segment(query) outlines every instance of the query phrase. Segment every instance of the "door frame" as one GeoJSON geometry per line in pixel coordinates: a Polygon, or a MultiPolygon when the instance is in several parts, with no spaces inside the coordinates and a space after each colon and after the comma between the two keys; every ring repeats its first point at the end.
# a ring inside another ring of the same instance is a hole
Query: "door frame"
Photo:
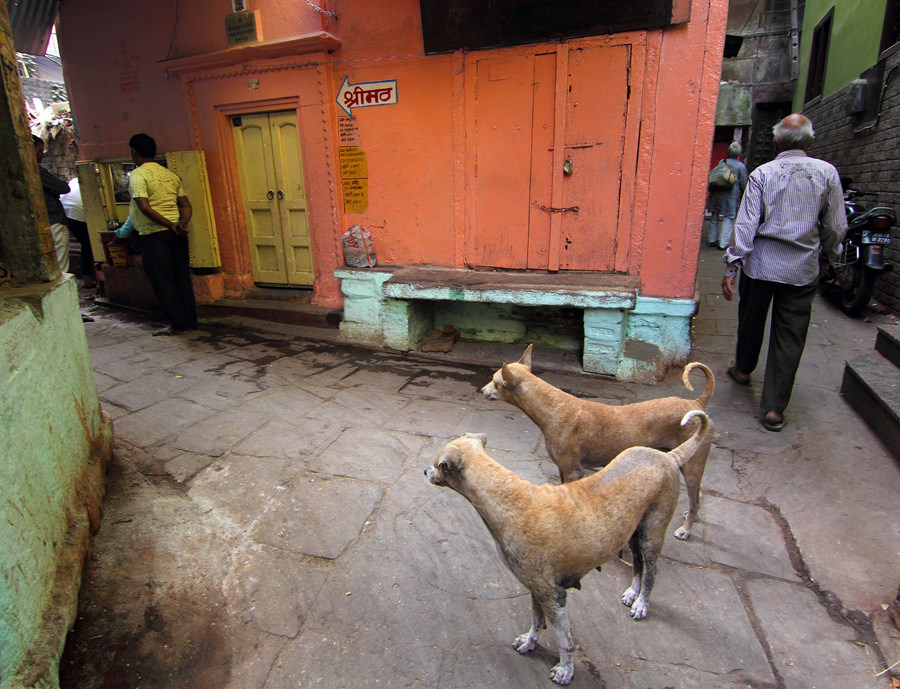
{"type": "MultiPolygon", "coordinates": [[[[246,226],[246,217],[236,152],[232,131],[232,117],[243,114],[252,115],[281,111],[292,111],[296,114],[298,131],[302,151],[303,138],[299,95],[255,101],[235,102],[215,105],[218,146],[223,153],[222,172],[227,192],[230,238],[231,246],[240,247],[239,262],[235,267],[235,271],[250,278],[250,286],[254,286],[250,244],[246,226]]],[[[316,240],[310,222],[310,240],[311,252],[314,257],[316,240]]],[[[285,285],[283,289],[311,289],[308,287],[285,285]]],[[[309,188],[306,172],[308,168],[304,165],[304,186],[309,188]]]]}
{"type": "MultiPolygon", "coordinates": [[[[622,161],[623,173],[619,190],[617,222],[615,232],[614,272],[627,273],[632,266],[633,248],[640,245],[643,235],[639,228],[633,227],[636,179],[640,169],[640,131],[644,75],[648,53],[648,33],[643,31],[612,35],[601,43],[599,47],[631,46],[631,58],[627,76],[629,95],[627,100],[622,161]]],[[[550,197],[552,206],[560,207],[563,201],[566,119],[566,99],[559,94],[566,94],[568,74],[568,58],[570,50],[597,47],[596,39],[580,39],[576,38],[556,43],[508,47],[491,52],[491,58],[506,57],[520,57],[556,52],[556,92],[554,102],[554,125],[550,197]]],[[[476,80],[473,74],[464,84],[465,172],[464,198],[466,247],[463,258],[465,265],[472,265],[473,254],[469,253],[470,239],[474,234],[477,206],[476,195],[469,190],[476,189],[476,157],[474,147],[476,140],[476,80]]],[[[562,229],[562,218],[560,213],[552,213],[550,219],[549,253],[547,270],[554,272],[559,270],[562,229]]],[[[531,198],[522,201],[530,204],[531,198]]]]}

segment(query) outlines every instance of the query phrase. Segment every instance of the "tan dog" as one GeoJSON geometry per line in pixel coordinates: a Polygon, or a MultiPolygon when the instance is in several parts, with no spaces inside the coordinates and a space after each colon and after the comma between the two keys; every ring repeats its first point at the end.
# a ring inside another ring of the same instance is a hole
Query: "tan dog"
{"type": "MultiPolygon", "coordinates": [[[[520,408],[542,431],[549,456],[559,468],[561,482],[573,481],[583,476],[586,468],[601,468],[626,448],[637,446],[670,449],[683,442],[692,433],[679,422],[688,411],[705,409],[714,391],[715,379],[709,368],[698,362],[689,363],[684,370],[682,380],[688,390],[694,390],[689,381],[690,373],[697,367],[705,373],[706,383],[703,393],[695,400],[669,397],[616,406],[581,399],[567,393],[540,379],[532,373],[532,344],[517,363],[503,365],[481,391],[485,398],[492,400],[500,399],[520,408]]],[[[675,537],[684,540],[688,539],[699,510],[700,486],[711,445],[711,434],[704,438],[696,452],[682,468],[689,501],[683,525],[676,530],[675,537]]]]}
{"type": "Polygon", "coordinates": [[[628,543],[632,553],[633,581],[621,597],[635,621],[645,617],[666,530],[675,510],[678,493],[678,469],[693,456],[710,431],[709,419],[703,411],[688,411],[682,423],[686,424],[696,415],[701,422],[692,424],[696,430],[683,444],[668,453],[644,447],[630,448],[616,457],[602,470],[581,480],[559,485],[536,485],[521,479],[484,453],[485,435],[468,434],[447,444],[425,473],[433,484],[452,488],[470,501],[486,524],[510,570],[532,595],[532,627],[513,642],[517,651],[524,654],[535,647],[539,632],[550,622],[558,645],[560,660],[551,670],[550,679],[559,684],[569,684],[574,673],[573,644],[566,607],[566,588],[580,588],[580,579],[612,558],[628,543]]]}

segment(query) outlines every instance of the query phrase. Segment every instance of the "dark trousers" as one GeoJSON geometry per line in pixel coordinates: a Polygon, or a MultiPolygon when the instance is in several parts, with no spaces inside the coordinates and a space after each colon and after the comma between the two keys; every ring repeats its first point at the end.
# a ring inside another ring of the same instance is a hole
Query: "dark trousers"
{"type": "Polygon", "coordinates": [[[191,330],[197,327],[196,305],[191,280],[187,237],[169,230],[165,230],[146,235],[141,235],[139,239],[144,269],[164,313],[175,330],[191,330]]]}
{"type": "Polygon", "coordinates": [[[81,248],[80,273],[82,277],[94,277],[94,262],[92,248],[90,241],[87,223],[67,218],[67,225],[72,236],[76,238],[81,248]]]}
{"type": "Polygon", "coordinates": [[[764,412],[773,411],[781,414],[789,403],[796,374],[804,348],[811,316],[812,302],[817,290],[817,283],[801,287],[751,278],[741,272],[739,284],[738,328],[735,366],[742,373],[749,374],[756,368],[764,337],[766,322],[770,305],[772,309],[768,350],[763,388],[760,405],[764,412]]]}

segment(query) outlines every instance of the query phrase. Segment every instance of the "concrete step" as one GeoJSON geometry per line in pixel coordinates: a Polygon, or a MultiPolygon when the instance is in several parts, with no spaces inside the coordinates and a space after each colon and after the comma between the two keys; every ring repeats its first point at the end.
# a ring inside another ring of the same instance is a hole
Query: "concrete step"
{"type": "Polygon", "coordinates": [[[845,399],[872,429],[898,461],[900,461],[900,369],[879,353],[873,353],[860,356],[846,362],[841,388],[841,392],[845,399]]]}
{"type": "Polygon", "coordinates": [[[318,306],[300,301],[277,301],[257,299],[247,300],[222,300],[210,305],[198,305],[198,315],[202,317],[215,318],[231,316],[238,316],[260,320],[303,326],[333,329],[339,328],[343,315],[343,309],[318,306]]]}
{"type": "Polygon", "coordinates": [[[900,327],[896,326],[881,326],[878,329],[875,345],[875,350],[881,354],[896,366],[900,368],[900,327]]]}

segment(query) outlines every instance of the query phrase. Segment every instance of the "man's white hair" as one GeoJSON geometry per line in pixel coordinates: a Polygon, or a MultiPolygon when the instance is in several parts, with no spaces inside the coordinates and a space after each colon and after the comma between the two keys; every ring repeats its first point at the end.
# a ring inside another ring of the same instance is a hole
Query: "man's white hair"
{"type": "Polygon", "coordinates": [[[796,149],[806,150],[813,142],[815,135],[811,121],[803,115],[798,116],[803,119],[800,127],[794,127],[785,124],[785,119],[779,121],[773,128],[773,133],[776,145],[783,150],[796,149]]]}

